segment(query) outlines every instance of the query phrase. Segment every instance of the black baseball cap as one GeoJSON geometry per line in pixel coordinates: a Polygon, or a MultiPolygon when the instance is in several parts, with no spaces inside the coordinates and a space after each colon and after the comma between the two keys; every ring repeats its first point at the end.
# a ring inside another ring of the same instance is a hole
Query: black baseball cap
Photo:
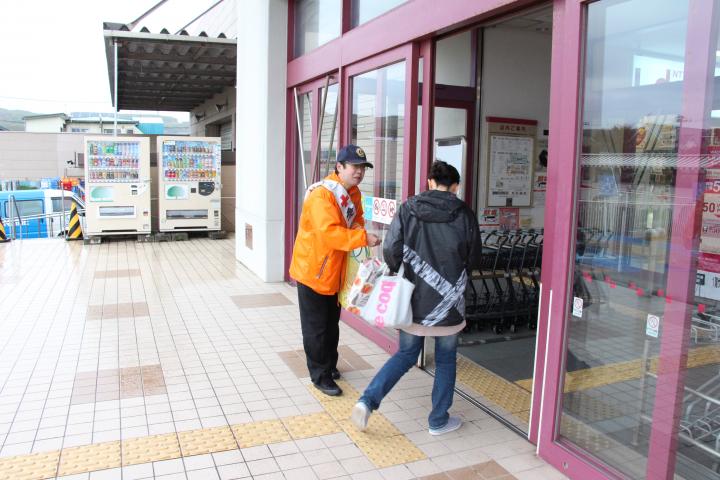
{"type": "Polygon", "coordinates": [[[363,149],[355,145],[350,144],[341,148],[338,152],[336,161],[348,163],[356,165],[364,165],[373,169],[373,165],[369,162],[363,149]]]}

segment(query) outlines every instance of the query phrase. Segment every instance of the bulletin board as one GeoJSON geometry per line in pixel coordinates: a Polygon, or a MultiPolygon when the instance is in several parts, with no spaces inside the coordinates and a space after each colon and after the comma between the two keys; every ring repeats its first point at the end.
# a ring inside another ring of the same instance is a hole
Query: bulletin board
{"type": "Polygon", "coordinates": [[[535,158],[535,143],[537,124],[535,120],[487,117],[486,121],[488,125],[487,154],[489,165],[487,203],[489,207],[495,206],[510,207],[528,207],[532,205],[532,196],[534,175],[533,170],[535,158]]]}

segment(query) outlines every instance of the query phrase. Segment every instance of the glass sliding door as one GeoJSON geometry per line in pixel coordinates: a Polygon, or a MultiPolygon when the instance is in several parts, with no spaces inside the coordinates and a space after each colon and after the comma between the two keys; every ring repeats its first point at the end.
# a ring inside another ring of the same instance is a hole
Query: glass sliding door
{"type": "Polygon", "coordinates": [[[297,123],[297,128],[295,153],[296,165],[296,200],[295,225],[297,226],[302,208],[304,195],[308,185],[310,185],[312,180],[312,143],[313,137],[312,102],[312,92],[307,92],[303,93],[296,93],[297,123]]]}
{"type": "Polygon", "coordinates": [[[286,183],[291,201],[286,203],[287,212],[286,221],[286,271],[289,266],[289,262],[307,187],[333,171],[338,143],[339,84],[331,72],[323,78],[289,89],[288,98],[291,103],[288,139],[289,144],[287,149],[289,161],[287,167],[288,177],[286,183]]]}
{"type": "Polygon", "coordinates": [[[541,419],[540,454],[576,478],[604,478],[608,475],[634,479],[720,479],[720,258],[720,187],[720,129],[717,87],[720,82],[718,2],[713,0],[605,0],[581,5],[573,3],[564,13],[581,23],[584,48],[581,65],[578,144],[572,236],[568,286],[560,307],[550,307],[550,314],[564,312],[548,342],[550,359],[559,351],[559,362],[548,361],[550,377],[546,379],[546,403],[556,396],[554,407],[543,406],[545,420],[541,419]]]}
{"type": "MultiPolygon", "coordinates": [[[[343,113],[343,143],[356,145],[363,149],[368,160],[372,163],[374,168],[366,170],[364,181],[359,185],[361,189],[366,230],[383,238],[400,204],[414,188],[417,143],[416,138],[418,107],[418,78],[419,50],[417,45],[406,45],[347,67],[344,71],[343,85],[345,109],[343,113]]],[[[388,351],[394,351],[397,347],[397,331],[389,328],[380,329],[369,325],[363,320],[344,311],[342,317],[388,351]]],[[[365,249],[353,251],[347,272],[346,281],[350,282],[354,277],[359,264],[368,254],[382,258],[382,245],[369,250],[365,249]]]]}

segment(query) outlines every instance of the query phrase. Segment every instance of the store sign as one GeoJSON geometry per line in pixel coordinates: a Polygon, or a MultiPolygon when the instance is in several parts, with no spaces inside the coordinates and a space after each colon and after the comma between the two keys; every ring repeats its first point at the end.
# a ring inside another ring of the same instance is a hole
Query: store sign
{"type": "Polygon", "coordinates": [[[648,314],[646,324],[646,335],[650,337],[657,338],[659,337],[660,322],[660,318],[655,315],[648,314]]]}

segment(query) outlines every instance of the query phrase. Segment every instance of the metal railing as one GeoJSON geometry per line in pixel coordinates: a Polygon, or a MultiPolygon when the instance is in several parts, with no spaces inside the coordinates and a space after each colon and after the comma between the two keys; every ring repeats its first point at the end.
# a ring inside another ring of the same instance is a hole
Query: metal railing
{"type": "MultiPolygon", "coordinates": [[[[9,237],[15,240],[29,238],[31,221],[39,221],[42,226],[42,232],[37,236],[40,238],[52,238],[57,236],[61,237],[65,235],[67,231],[65,226],[69,223],[70,211],[21,216],[16,204],[14,210],[11,204],[10,211],[14,215],[2,219],[6,229],[6,235],[10,229],[9,237]]],[[[83,231],[85,231],[85,218],[84,214],[85,210],[78,208],[78,213],[83,231]]]]}

